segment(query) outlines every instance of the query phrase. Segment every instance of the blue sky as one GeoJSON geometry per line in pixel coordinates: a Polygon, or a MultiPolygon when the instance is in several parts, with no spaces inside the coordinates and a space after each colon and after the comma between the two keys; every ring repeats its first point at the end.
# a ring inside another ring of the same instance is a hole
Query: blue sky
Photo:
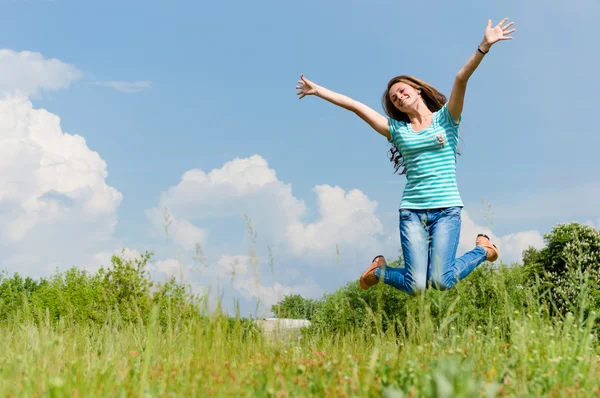
{"type": "Polygon", "coordinates": [[[486,228],[501,243],[505,262],[516,262],[523,247],[542,244],[541,236],[558,222],[577,221],[600,227],[597,198],[600,193],[598,150],[600,139],[593,123],[598,90],[595,22],[600,14],[600,5],[590,0],[474,2],[429,4],[386,1],[226,2],[97,2],[0,0],[0,33],[5,56],[0,58],[0,89],[10,97],[20,90],[22,102],[5,99],[4,118],[21,119],[21,124],[4,124],[0,139],[18,141],[25,156],[4,156],[2,188],[7,193],[0,201],[0,217],[5,225],[0,264],[7,271],[41,275],[70,265],[96,267],[121,247],[133,254],[154,250],[156,275],[170,274],[179,263],[187,280],[200,290],[235,269],[238,280],[225,286],[227,300],[239,298],[249,311],[257,297],[267,303],[284,293],[297,292],[316,297],[358,277],[375,254],[395,255],[398,249],[397,210],[404,184],[387,159],[388,143],[353,114],[311,96],[299,101],[294,88],[300,72],[319,84],[353,97],[381,111],[380,98],[390,77],[408,73],[426,80],[448,95],[455,75],[479,44],[488,18],[496,22],[506,16],[515,22],[514,40],[494,46],[468,84],[457,178],[465,206],[461,251],[469,248],[477,232],[486,228]],[[261,282],[253,280],[243,213],[254,220],[261,282]],[[167,206],[172,214],[173,237],[166,242],[158,213],[167,206]],[[193,239],[200,241],[207,262],[199,272],[193,264],[193,239]],[[57,157],[69,165],[40,177],[41,164],[57,157]],[[275,255],[274,275],[269,269],[267,244],[275,255]],[[66,144],[74,134],[86,141],[73,147],[66,144]],[[26,50],[37,54],[35,61],[25,55],[26,50]],[[337,265],[335,242],[342,254],[337,265]]]}

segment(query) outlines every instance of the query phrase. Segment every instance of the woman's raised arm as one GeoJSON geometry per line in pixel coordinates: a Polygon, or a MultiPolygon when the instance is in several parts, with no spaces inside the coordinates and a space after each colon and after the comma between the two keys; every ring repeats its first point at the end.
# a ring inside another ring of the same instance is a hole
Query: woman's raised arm
{"type": "Polygon", "coordinates": [[[347,96],[340,94],[318,85],[310,81],[301,75],[297,86],[299,99],[301,99],[308,95],[314,95],[343,108],[353,112],[370,125],[375,130],[389,140],[390,134],[388,124],[388,119],[376,111],[365,105],[347,96]]]}

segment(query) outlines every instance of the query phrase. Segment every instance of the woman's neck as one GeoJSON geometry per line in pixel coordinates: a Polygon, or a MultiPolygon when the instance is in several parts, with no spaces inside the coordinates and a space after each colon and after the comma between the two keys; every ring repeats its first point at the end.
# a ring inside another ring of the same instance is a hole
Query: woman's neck
{"type": "Polygon", "coordinates": [[[416,108],[407,112],[407,116],[409,117],[410,123],[418,125],[427,124],[431,119],[432,113],[423,102],[419,102],[416,107],[416,108]]]}
{"type": "Polygon", "coordinates": [[[423,107],[419,107],[411,112],[410,111],[405,114],[407,114],[411,124],[416,124],[418,125],[425,124],[430,121],[433,114],[426,106],[421,106],[423,107]]]}

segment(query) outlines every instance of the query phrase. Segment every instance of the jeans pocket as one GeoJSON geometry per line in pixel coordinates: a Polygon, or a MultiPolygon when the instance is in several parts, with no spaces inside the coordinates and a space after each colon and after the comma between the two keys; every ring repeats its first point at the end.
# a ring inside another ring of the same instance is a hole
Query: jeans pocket
{"type": "Polygon", "coordinates": [[[462,207],[458,206],[452,206],[454,207],[449,207],[445,209],[444,210],[442,213],[444,217],[456,217],[460,218],[461,216],[462,207]]]}
{"type": "Polygon", "coordinates": [[[405,209],[401,209],[399,210],[400,216],[400,220],[409,220],[411,217],[413,213],[411,210],[405,209]]]}

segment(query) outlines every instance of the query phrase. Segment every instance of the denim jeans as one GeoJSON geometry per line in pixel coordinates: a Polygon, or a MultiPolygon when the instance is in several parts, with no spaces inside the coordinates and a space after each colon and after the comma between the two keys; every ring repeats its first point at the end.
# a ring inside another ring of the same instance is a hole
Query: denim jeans
{"type": "MultiPolygon", "coordinates": [[[[400,209],[400,219],[399,223],[402,251],[406,268],[385,268],[383,282],[411,295],[414,295],[430,286],[440,290],[445,290],[449,289],[472,272],[475,268],[487,259],[487,251],[481,247],[476,247],[459,258],[455,258],[459,241],[461,224],[461,207],[449,207],[440,209],[418,210],[400,209]]],[[[381,280],[381,268],[376,271],[377,278],[381,280]]]]}

